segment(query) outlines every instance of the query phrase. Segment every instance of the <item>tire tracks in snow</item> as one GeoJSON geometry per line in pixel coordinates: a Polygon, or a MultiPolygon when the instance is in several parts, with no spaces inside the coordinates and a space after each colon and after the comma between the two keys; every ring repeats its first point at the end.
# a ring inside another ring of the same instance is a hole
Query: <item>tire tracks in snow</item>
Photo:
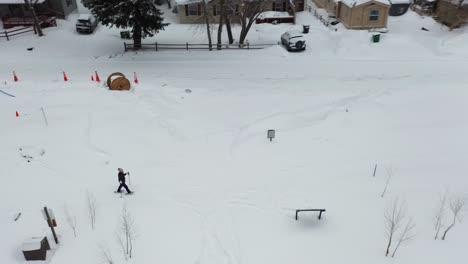
{"type": "Polygon", "coordinates": [[[356,95],[345,97],[333,102],[315,106],[308,107],[293,111],[286,111],[276,112],[256,119],[246,124],[239,127],[235,137],[231,143],[229,151],[232,158],[236,149],[243,143],[254,137],[264,133],[265,128],[257,129],[251,129],[256,126],[260,126],[268,121],[284,117],[288,122],[301,123],[300,125],[290,125],[276,126],[276,130],[280,129],[283,131],[290,131],[303,128],[307,128],[318,124],[323,121],[327,120],[330,116],[340,111],[339,108],[354,104],[365,99],[367,99],[378,96],[386,91],[382,89],[374,92],[369,92],[369,90],[362,92],[356,95]],[[247,134],[248,130],[253,130],[253,131],[247,134]]]}
{"type": "Polygon", "coordinates": [[[94,144],[93,143],[91,138],[93,126],[92,115],[92,113],[88,113],[87,124],[87,126],[85,134],[85,142],[87,147],[94,152],[105,156],[110,156],[110,154],[106,151],[98,147],[94,144]]]}

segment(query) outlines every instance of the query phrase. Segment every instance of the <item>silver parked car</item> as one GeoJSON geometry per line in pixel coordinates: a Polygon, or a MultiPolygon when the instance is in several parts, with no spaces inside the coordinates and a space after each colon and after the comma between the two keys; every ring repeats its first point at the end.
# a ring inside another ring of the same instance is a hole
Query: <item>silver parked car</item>
{"type": "Polygon", "coordinates": [[[302,51],[306,49],[305,39],[304,38],[301,32],[295,31],[289,31],[281,35],[281,41],[282,45],[284,45],[288,51],[302,51]]]}
{"type": "Polygon", "coordinates": [[[76,24],[76,29],[78,33],[92,33],[95,29],[97,26],[98,22],[95,18],[95,17],[89,14],[80,14],[78,18],[76,24]]]}

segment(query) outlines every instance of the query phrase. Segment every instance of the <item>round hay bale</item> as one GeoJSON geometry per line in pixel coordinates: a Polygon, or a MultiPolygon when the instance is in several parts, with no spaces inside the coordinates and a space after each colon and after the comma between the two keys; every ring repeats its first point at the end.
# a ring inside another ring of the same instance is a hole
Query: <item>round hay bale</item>
{"type": "Polygon", "coordinates": [[[130,90],[131,86],[130,81],[124,77],[117,77],[111,81],[110,88],[112,90],[120,90],[118,91],[126,90],[130,90]]]}
{"type": "Polygon", "coordinates": [[[125,79],[125,75],[123,73],[117,72],[115,72],[111,74],[107,79],[107,85],[110,89],[111,87],[112,78],[113,79],[115,79],[115,77],[124,77],[125,79]]]}

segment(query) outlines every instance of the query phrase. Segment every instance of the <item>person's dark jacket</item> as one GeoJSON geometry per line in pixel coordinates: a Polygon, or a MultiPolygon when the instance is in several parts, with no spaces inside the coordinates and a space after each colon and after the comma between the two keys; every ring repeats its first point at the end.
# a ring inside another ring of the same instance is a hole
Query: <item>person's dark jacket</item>
{"type": "Polygon", "coordinates": [[[126,179],[125,181],[125,175],[127,175],[127,173],[119,172],[118,175],[118,181],[121,182],[125,183],[126,179]]]}

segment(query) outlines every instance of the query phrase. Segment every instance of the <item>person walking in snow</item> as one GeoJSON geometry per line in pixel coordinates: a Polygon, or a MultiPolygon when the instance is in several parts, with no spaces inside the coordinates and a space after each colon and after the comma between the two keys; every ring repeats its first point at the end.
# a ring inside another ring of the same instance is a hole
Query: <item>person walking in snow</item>
{"type": "Polygon", "coordinates": [[[128,194],[131,194],[133,192],[129,190],[129,189],[125,182],[126,181],[125,176],[128,175],[128,172],[126,173],[125,174],[122,168],[118,168],[118,180],[120,184],[117,190],[118,194],[119,192],[120,194],[122,186],[126,190],[128,194]]]}

